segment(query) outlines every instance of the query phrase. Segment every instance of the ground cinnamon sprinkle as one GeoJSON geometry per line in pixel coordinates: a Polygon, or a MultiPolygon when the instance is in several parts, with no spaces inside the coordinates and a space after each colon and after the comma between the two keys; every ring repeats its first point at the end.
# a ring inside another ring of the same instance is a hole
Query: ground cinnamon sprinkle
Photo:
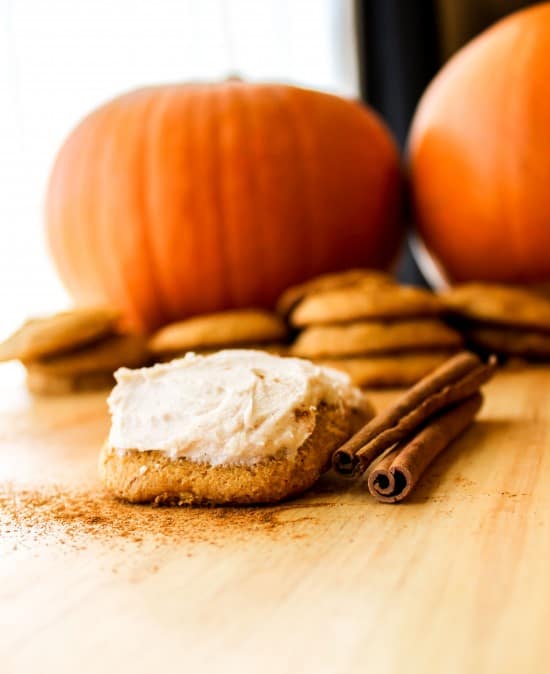
{"type": "MultiPolygon", "coordinates": [[[[74,490],[58,487],[32,489],[0,484],[0,537],[2,541],[11,540],[15,545],[32,541],[68,544],[81,548],[91,538],[111,544],[115,542],[140,544],[145,539],[217,543],[223,534],[230,534],[233,541],[254,533],[274,535],[284,529],[284,535],[292,535],[292,528],[312,518],[307,511],[303,504],[284,504],[268,507],[231,508],[155,507],[120,502],[102,490],[74,490]],[[289,509],[295,512],[288,516],[289,509]]],[[[316,502],[313,506],[327,505],[316,502]]]]}

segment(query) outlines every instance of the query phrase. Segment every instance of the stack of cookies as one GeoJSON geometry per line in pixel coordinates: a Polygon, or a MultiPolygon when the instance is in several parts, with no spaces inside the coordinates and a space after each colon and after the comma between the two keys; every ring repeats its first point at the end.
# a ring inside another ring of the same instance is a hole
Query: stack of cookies
{"type": "Polygon", "coordinates": [[[149,356],[145,339],[139,336],[118,334],[115,329],[119,314],[108,308],[95,307],[76,309],[41,318],[31,319],[24,323],[21,328],[0,345],[0,361],[19,360],[24,364],[27,371],[27,384],[30,391],[39,394],[59,394],[108,388],[114,385],[113,372],[121,366],[138,367],[147,363],[149,356]]]}
{"type": "Polygon", "coordinates": [[[368,270],[354,270],[321,277],[287,290],[278,302],[278,309],[299,332],[289,351],[290,355],[307,358],[319,363],[347,372],[355,384],[364,387],[388,387],[409,386],[428,374],[462,346],[461,334],[440,320],[445,306],[435,294],[421,288],[400,286],[385,274],[368,270]]]}
{"type": "Polygon", "coordinates": [[[284,321],[273,313],[258,309],[246,309],[242,310],[231,310],[198,316],[166,325],[150,337],[148,347],[156,360],[165,361],[181,356],[190,351],[204,354],[223,349],[237,348],[258,349],[281,355],[286,348],[283,342],[287,337],[288,332],[284,321]]]}
{"type": "Polygon", "coordinates": [[[495,353],[504,358],[512,356],[530,360],[550,360],[550,298],[530,289],[476,282],[454,286],[440,295],[447,308],[450,318],[463,333],[471,348],[482,353],[495,353]]]}

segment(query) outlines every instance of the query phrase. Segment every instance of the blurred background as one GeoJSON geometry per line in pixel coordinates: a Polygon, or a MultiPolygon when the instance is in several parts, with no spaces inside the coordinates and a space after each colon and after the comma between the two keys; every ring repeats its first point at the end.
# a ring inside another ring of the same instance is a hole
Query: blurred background
{"type": "MultiPolygon", "coordinates": [[[[52,311],[66,306],[68,301],[47,254],[43,233],[42,209],[47,180],[56,153],[67,134],[87,112],[118,93],[146,84],[195,79],[214,80],[236,75],[252,81],[278,80],[366,100],[383,115],[402,146],[419,96],[441,65],[466,41],[505,14],[532,3],[513,0],[47,0],[0,0],[0,282],[2,289],[1,338],[30,314],[52,311]]],[[[423,281],[409,251],[404,251],[398,270],[401,280],[418,283],[423,281]]]]}

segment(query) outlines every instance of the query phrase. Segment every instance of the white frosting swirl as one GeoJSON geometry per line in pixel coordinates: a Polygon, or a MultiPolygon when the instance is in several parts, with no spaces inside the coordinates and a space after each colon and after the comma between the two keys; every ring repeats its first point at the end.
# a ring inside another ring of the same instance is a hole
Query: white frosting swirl
{"type": "Polygon", "coordinates": [[[109,439],[110,446],[122,453],[129,450],[161,450],[173,458],[180,457],[213,465],[226,463],[248,465],[270,456],[295,457],[297,450],[313,432],[317,407],[323,401],[330,405],[348,405],[362,407],[367,404],[361,392],[351,385],[347,375],[297,358],[283,358],[252,350],[225,350],[205,357],[191,353],[169,363],[133,370],[121,367],[115,374],[117,383],[108,400],[112,423],[109,439]]]}

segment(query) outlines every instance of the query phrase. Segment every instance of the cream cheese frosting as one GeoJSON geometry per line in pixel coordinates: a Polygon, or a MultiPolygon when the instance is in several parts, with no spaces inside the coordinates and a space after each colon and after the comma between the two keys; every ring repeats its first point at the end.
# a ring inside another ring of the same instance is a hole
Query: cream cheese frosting
{"type": "Polygon", "coordinates": [[[317,407],[322,402],[332,405],[346,405],[360,408],[367,405],[362,393],[351,384],[347,375],[298,358],[284,358],[253,350],[225,350],[206,356],[189,353],[183,358],[146,368],[134,369],[121,368],[115,374],[117,383],[108,399],[112,422],[108,443],[117,452],[159,450],[174,458],[181,457],[213,465],[228,464],[252,464],[268,457],[284,455],[291,460],[315,428],[317,407]]]}

